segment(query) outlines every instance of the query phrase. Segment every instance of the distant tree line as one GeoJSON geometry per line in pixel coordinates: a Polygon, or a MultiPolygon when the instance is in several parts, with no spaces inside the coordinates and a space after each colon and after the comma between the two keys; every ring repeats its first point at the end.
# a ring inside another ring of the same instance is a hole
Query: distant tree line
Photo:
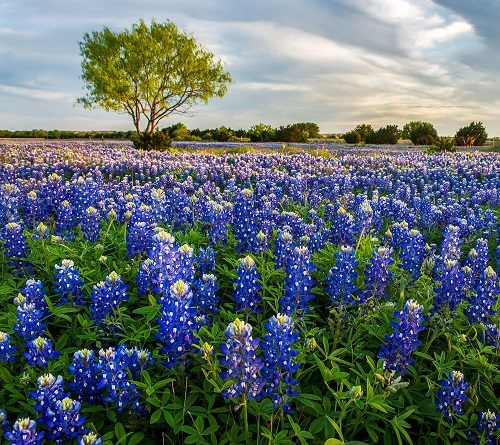
{"type": "Polygon", "coordinates": [[[35,129],[31,130],[17,130],[13,131],[7,130],[0,130],[0,138],[32,138],[55,139],[115,139],[119,140],[124,139],[130,139],[134,133],[134,131],[88,131],[52,130],[35,129]]]}
{"type": "MultiPolygon", "coordinates": [[[[45,130],[40,129],[11,131],[7,130],[0,130],[0,138],[33,138],[56,139],[80,139],[101,140],[105,139],[132,140],[137,148],[164,148],[170,146],[172,141],[202,141],[233,142],[237,141],[266,142],[307,143],[309,139],[324,138],[320,131],[319,126],[315,123],[308,122],[285,125],[275,128],[270,125],[261,123],[251,126],[248,130],[231,128],[223,126],[216,128],[202,130],[198,128],[190,130],[181,122],[161,129],[145,137],[139,138],[135,131],[89,131],[45,130]]],[[[364,123],[343,134],[331,135],[327,137],[341,139],[350,144],[397,144],[401,138],[411,140],[413,144],[429,146],[435,151],[454,151],[456,146],[484,146],[488,136],[482,122],[473,122],[467,126],[460,128],[453,137],[440,137],[436,129],[431,123],[422,121],[411,121],[399,129],[397,125],[390,125],[374,130],[372,126],[364,123]]]]}
{"type": "Polygon", "coordinates": [[[425,145],[431,147],[433,151],[454,151],[454,147],[459,146],[484,146],[488,136],[484,126],[481,122],[473,122],[467,126],[463,127],[458,130],[453,138],[449,137],[440,137],[436,129],[431,123],[422,121],[411,121],[403,126],[401,130],[395,125],[390,125],[374,130],[371,125],[363,124],[358,125],[352,130],[342,135],[346,143],[358,144],[362,143],[373,144],[396,144],[400,138],[411,140],[414,145],[425,145]]]}

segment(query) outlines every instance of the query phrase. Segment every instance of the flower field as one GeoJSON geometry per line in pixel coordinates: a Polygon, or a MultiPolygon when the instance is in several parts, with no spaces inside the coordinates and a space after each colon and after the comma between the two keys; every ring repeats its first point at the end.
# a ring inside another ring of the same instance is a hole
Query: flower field
{"type": "Polygon", "coordinates": [[[496,444],[500,428],[499,307],[500,154],[463,152],[452,155],[428,155],[416,149],[317,147],[183,145],[170,153],[144,152],[116,143],[46,142],[0,143],[0,443],[25,444],[321,444],[496,444]]]}

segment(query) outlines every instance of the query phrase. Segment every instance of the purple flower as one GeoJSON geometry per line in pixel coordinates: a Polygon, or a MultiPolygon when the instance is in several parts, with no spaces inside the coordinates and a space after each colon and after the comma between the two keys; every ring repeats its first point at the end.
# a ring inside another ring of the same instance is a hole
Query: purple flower
{"type": "Polygon", "coordinates": [[[73,268],[74,264],[72,260],[64,259],[66,260],[62,260],[61,266],[55,265],[57,272],[54,276],[56,279],[54,283],[54,291],[60,296],[61,304],[81,305],[85,305],[81,289],[84,284],[80,277],[79,270],[73,268]]]}
{"type": "MultiPolygon", "coordinates": [[[[104,320],[106,316],[112,316],[121,303],[129,299],[127,292],[126,294],[127,287],[123,282],[120,275],[113,271],[106,278],[105,282],[101,282],[94,286],[93,287],[93,291],[90,297],[93,303],[90,305],[91,313],[91,317],[96,325],[106,326],[104,320]]],[[[112,330],[116,327],[113,325],[112,330]]]]}
{"type": "Polygon", "coordinates": [[[220,364],[228,370],[220,373],[221,379],[229,381],[234,381],[229,388],[222,390],[221,393],[224,397],[229,399],[242,397],[245,400],[259,400],[265,381],[259,374],[264,364],[260,358],[256,356],[255,351],[259,348],[260,339],[252,339],[252,325],[237,319],[229,324],[225,332],[226,343],[219,345],[223,356],[220,360],[220,364]]]}
{"type": "Polygon", "coordinates": [[[0,428],[2,429],[4,429],[8,428],[9,424],[9,423],[7,420],[7,414],[5,410],[1,409],[0,410],[0,428]]]}
{"type": "Polygon", "coordinates": [[[74,241],[74,236],[72,230],[77,224],[76,212],[72,204],[68,200],[63,200],[56,210],[56,223],[55,234],[59,236],[64,240],[69,241],[74,241]]]}
{"type": "Polygon", "coordinates": [[[94,433],[89,433],[85,435],[80,437],[78,441],[78,445],[101,445],[102,443],[102,439],[94,433]]]}
{"type": "Polygon", "coordinates": [[[43,422],[47,421],[46,414],[47,408],[50,406],[54,406],[56,402],[69,396],[69,393],[64,393],[64,381],[61,375],[56,377],[49,373],[44,375],[43,375],[37,379],[38,387],[37,392],[30,392],[30,397],[36,400],[37,402],[34,406],[35,410],[40,413],[41,417],[38,421],[43,422]]]}
{"type": "Polygon", "coordinates": [[[498,295],[500,292],[500,288],[497,275],[491,266],[488,266],[481,275],[475,287],[475,293],[467,297],[469,304],[469,306],[464,309],[464,314],[468,317],[470,324],[481,323],[488,323],[488,317],[493,316],[496,312],[494,308],[498,300],[498,295]]]}
{"type": "Polygon", "coordinates": [[[438,396],[436,400],[437,408],[437,412],[442,412],[449,423],[452,423],[452,414],[464,415],[464,413],[462,405],[470,398],[465,393],[468,388],[468,384],[464,379],[464,375],[458,371],[452,371],[446,380],[441,380],[440,384],[444,387],[438,390],[438,396]]]}
{"type": "Polygon", "coordinates": [[[197,316],[204,316],[207,323],[210,323],[211,319],[219,310],[218,303],[221,298],[215,294],[219,288],[216,284],[216,277],[212,274],[203,274],[201,278],[196,280],[195,283],[194,293],[192,305],[197,311],[197,316]]]}
{"type": "Polygon", "coordinates": [[[391,257],[392,253],[392,248],[386,247],[379,247],[374,253],[366,269],[365,279],[366,287],[361,294],[357,304],[363,304],[374,300],[378,300],[386,297],[388,293],[388,286],[391,275],[388,268],[393,262],[391,257]]]}
{"type": "Polygon", "coordinates": [[[265,325],[268,333],[262,338],[263,342],[261,346],[264,351],[265,361],[261,372],[262,376],[266,381],[265,393],[271,397],[275,408],[281,407],[283,411],[293,414],[293,411],[290,406],[290,398],[298,395],[297,386],[297,382],[293,377],[299,368],[299,364],[295,364],[293,360],[298,354],[298,350],[292,348],[292,345],[297,342],[299,335],[295,330],[295,326],[291,316],[284,314],[277,314],[277,316],[272,316],[265,325]]]}
{"type": "Polygon", "coordinates": [[[255,229],[257,224],[256,217],[256,212],[255,201],[252,190],[248,189],[244,189],[237,194],[233,209],[233,221],[232,230],[235,237],[238,242],[237,248],[240,253],[244,253],[252,250],[255,242],[255,229]]]}
{"type": "Polygon", "coordinates": [[[441,283],[439,287],[435,290],[436,294],[433,301],[433,307],[431,310],[431,314],[439,313],[442,314],[446,312],[454,312],[458,305],[465,296],[464,283],[464,272],[457,260],[446,260],[442,268],[441,283]]]}
{"type": "Polygon", "coordinates": [[[391,325],[394,329],[393,333],[385,337],[386,345],[382,347],[378,355],[384,362],[384,369],[398,372],[402,374],[406,374],[406,366],[413,364],[415,362],[410,358],[410,354],[422,343],[418,338],[418,332],[424,329],[422,312],[424,308],[413,300],[408,300],[401,312],[395,311],[394,315],[399,321],[391,321],[391,325]]]}
{"type": "Polygon", "coordinates": [[[36,240],[45,239],[49,237],[50,233],[49,229],[41,221],[34,230],[32,237],[33,240],[36,240]]]}
{"type": "MultiPolygon", "coordinates": [[[[20,337],[24,339],[25,343],[31,342],[32,341],[43,334],[43,329],[47,326],[42,322],[43,316],[41,311],[37,309],[34,303],[27,304],[22,301],[17,307],[16,316],[17,314],[17,325],[13,327],[14,332],[20,337]]],[[[24,299],[21,294],[19,294],[22,298],[24,302],[24,299]]]]}
{"type": "Polygon", "coordinates": [[[98,210],[91,206],[86,209],[84,216],[81,221],[81,229],[84,235],[85,239],[93,243],[98,240],[101,228],[101,224],[98,210]]]}
{"type": "Polygon", "coordinates": [[[83,349],[73,353],[73,362],[68,367],[69,372],[74,376],[74,382],[69,382],[69,387],[78,394],[79,401],[94,403],[100,401],[102,397],[102,389],[100,385],[100,366],[96,359],[94,351],[87,349],[83,349]]]}
{"type": "Polygon", "coordinates": [[[310,312],[309,301],[315,297],[311,292],[312,287],[316,281],[311,278],[310,273],[316,269],[310,260],[310,253],[307,247],[296,247],[293,252],[291,260],[286,266],[286,272],[284,288],[284,296],[278,300],[282,312],[286,314],[294,314],[300,318],[305,313],[310,312]]]}
{"type": "Polygon", "coordinates": [[[484,436],[486,440],[484,445],[497,445],[497,440],[492,434],[500,428],[500,415],[490,411],[489,409],[485,412],[480,412],[478,418],[477,423],[477,427],[478,431],[484,431],[484,436]]]}
{"type": "Polygon", "coordinates": [[[28,361],[29,366],[35,366],[47,367],[50,360],[59,357],[60,353],[52,350],[53,346],[51,340],[42,337],[38,337],[34,340],[27,342],[28,351],[23,354],[24,358],[28,361]]]}
{"type": "Polygon", "coordinates": [[[255,262],[252,257],[247,256],[239,261],[238,272],[238,276],[234,282],[234,288],[233,297],[236,303],[234,307],[234,311],[244,311],[245,315],[250,312],[259,313],[263,311],[259,307],[259,305],[262,301],[262,297],[258,294],[262,287],[262,285],[257,281],[260,275],[256,270],[255,262]]]}
{"type": "Polygon", "coordinates": [[[275,244],[274,255],[273,261],[275,262],[275,269],[282,268],[286,269],[286,265],[290,262],[293,254],[293,250],[295,246],[293,241],[293,237],[286,227],[279,231],[275,244]]]}
{"type": "Polygon", "coordinates": [[[341,245],[339,252],[335,253],[336,262],[334,266],[330,269],[329,274],[325,281],[326,286],[325,291],[330,297],[330,301],[338,304],[342,306],[353,304],[353,294],[358,290],[355,284],[355,281],[358,275],[355,268],[358,264],[355,255],[353,246],[341,245]]]}
{"type": "Polygon", "coordinates": [[[188,362],[189,355],[193,350],[193,345],[197,340],[194,336],[194,331],[197,327],[195,319],[196,311],[192,306],[192,301],[193,295],[188,285],[183,280],[178,280],[175,284],[171,286],[169,295],[157,301],[162,306],[159,312],[159,317],[157,320],[159,327],[156,337],[160,340],[163,345],[161,351],[167,355],[167,359],[162,363],[166,366],[170,368],[177,364],[184,365],[188,362]]]}
{"type": "Polygon", "coordinates": [[[0,331],[0,362],[12,362],[16,360],[14,354],[18,347],[10,344],[10,335],[4,332],[0,331]]]}
{"type": "Polygon", "coordinates": [[[46,437],[51,440],[55,440],[55,444],[60,444],[87,432],[89,430],[84,428],[85,417],[80,415],[81,404],[78,402],[67,397],[63,399],[56,401],[55,405],[47,407],[46,415],[47,419],[45,423],[49,430],[46,437]]]}
{"type": "Polygon", "coordinates": [[[140,411],[142,408],[139,402],[140,393],[136,388],[136,386],[129,381],[126,363],[119,352],[111,347],[106,350],[101,349],[99,352],[100,362],[100,368],[102,371],[102,377],[99,383],[104,392],[103,401],[113,404],[119,412],[130,406],[132,410],[140,411]]]}
{"type": "Polygon", "coordinates": [[[36,433],[36,422],[28,418],[22,418],[24,419],[19,419],[15,422],[11,431],[5,431],[5,438],[10,441],[12,445],[41,445],[44,437],[44,432],[36,433]]]}

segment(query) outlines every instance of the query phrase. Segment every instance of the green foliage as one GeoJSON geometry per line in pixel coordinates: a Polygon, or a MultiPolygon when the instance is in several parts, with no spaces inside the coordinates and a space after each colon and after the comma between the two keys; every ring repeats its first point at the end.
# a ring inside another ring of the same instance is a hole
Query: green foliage
{"type": "Polygon", "coordinates": [[[286,142],[307,143],[309,138],[315,138],[320,136],[319,132],[319,128],[317,124],[313,123],[298,123],[285,126],[281,126],[275,130],[275,140],[281,142],[286,142]]]}
{"type": "Polygon", "coordinates": [[[152,133],[144,133],[140,135],[135,134],[131,139],[137,149],[149,150],[164,151],[169,150],[172,145],[172,140],[170,137],[169,132],[164,129],[160,131],[157,130],[152,133]]]}
{"type": "Polygon", "coordinates": [[[382,127],[367,136],[366,142],[372,144],[397,144],[397,143],[401,136],[401,131],[399,130],[397,125],[387,125],[386,127],[382,127]]]}
{"type": "Polygon", "coordinates": [[[78,102],[89,108],[99,107],[107,111],[113,111],[130,115],[138,135],[154,133],[160,121],[174,113],[184,113],[197,103],[202,102],[207,103],[211,97],[223,97],[227,90],[226,84],[231,81],[230,73],[225,72],[222,61],[214,59],[214,55],[202,47],[195,38],[184,32],[180,32],[173,22],[158,23],[153,20],[149,28],[142,20],[137,24],[133,24],[131,29],[120,32],[114,32],[105,27],[100,31],[85,34],[80,44],[80,52],[83,57],[81,77],[87,90],[86,96],[79,98],[78,102]],[[146,121],[146,129],[141,129],[141,118],[146,121]]]}
{"type": "Polygon", "coordinates": [[[431,154],[434,153],[447,153],[445,152],[453,153],[457,151],[455,143],[455,139],[450,137],[442,137],[437,139],[435,144],[429,146],[426,152],[431,154]]]}
{"type": "Polygon", "coordinates": [[[412,121],[404,125],[402,132],[402,137],[410,140],[416,145],[433,145],[438,139],[438,135],[437,131],[432,124],[428,122],[418,121],[412,121]]]}
{"type": "Polygon", "coordinates": [[[483,146],[487,139],[487,133],[484,126],[481,122],[471,122],[468,126],[460,128],[457,132],[455,136],[455,141],[456,145],[461,146],[483,146]]]}
{"type": "Polygon", "coordinates": [[[354,127],[356,128],[346,133],[342,136],[346,143],[351,143],[355,144],[360,143],[365,143],[370,136],[373,132],[372,126],[368,124],[361,124],[354,127]]]}
{"type": "Polygon", "coordinates": [[[274,139],[276,135],[275,131],[271,125],[267,125],[262,123],[252,125],[248,131],[248,134],[252,142],[265,142],[270,141],[274,139]]]}

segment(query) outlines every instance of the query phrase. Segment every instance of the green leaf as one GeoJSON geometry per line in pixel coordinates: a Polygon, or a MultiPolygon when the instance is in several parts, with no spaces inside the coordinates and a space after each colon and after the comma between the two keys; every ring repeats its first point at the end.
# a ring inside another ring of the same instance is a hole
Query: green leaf
{"type": "Polygon", "coordinates": [[[122,439],[120,438],[126,437],[127,434],[124,427],[123,426],[120,422],[117,422],[115,425],[115,435],[117,439],[122,439]]]}
{"type": "Polygon", "coordinates": [[[160,419],[162,415],[162,409],[159,409],[154,412],[153,413],[150,418],[150,424],[152,424],[157,423],[160,419]]]}
{"type": "Polygon", "coordinates": [[[130,439],[128,442],[128,445],[134,445],[138,444],[142,441],[145,436],[146,435],[142,432],[136,432],[130,439]]]}
{"type": "Polygon", "coordinates": [[[6,368],[0,365],[0,379],[9,384],[12,384],[14,380],[9,370],[6,368]]]}
{"type": "Polygon", "coordinates": [[[338,439],[334,438],[331,438],[327,440],[324,445],[343,445],[344,443],[344,442],[338,439]]]}

